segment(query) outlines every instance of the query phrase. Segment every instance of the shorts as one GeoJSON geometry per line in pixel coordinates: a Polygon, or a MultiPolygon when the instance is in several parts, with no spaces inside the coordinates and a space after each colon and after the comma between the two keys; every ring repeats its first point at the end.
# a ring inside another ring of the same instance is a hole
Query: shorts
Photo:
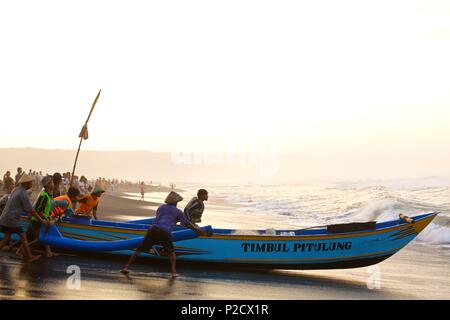
{"type": "Polygon", "coordinates": [[[139,249],[142,251],[149,251],[152,246],[156,244],[161,244],[164,248],[166,253],[169,254],[174,252],[174,248],[171,235],[162,229],[158,227],[153,226],[148,230],[142,243],[139,249]]]}
{"type": "Polygon", "coordinates": [[[28,227],[27,232],[27,241],[30,242],[31,242],[38,238],[41,229],[42,223],[43,222],[39,221],[31,220],[28,227]]]}
{"type": "Polygon", "coordinates": [[[6,234],[11,234],[15,233],[18,234],[22,234],[23,232],[23,231],[22,227],[11,227],[0,225],[0,232],[6,234]]]}

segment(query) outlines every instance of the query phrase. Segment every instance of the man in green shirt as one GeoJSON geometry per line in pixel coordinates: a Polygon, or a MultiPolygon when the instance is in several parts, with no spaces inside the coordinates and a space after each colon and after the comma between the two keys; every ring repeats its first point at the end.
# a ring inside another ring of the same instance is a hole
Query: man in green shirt
{"type": "MultiPolygon", "coordinates": [[[[52,211],[52,194],[54,189],[54,185],[53,181],[52,176],[46,176],[41,180],[41,184],[44,189],[40,194],[37,200],[35,207],[35,211],[39,214],[45,219],[50,222],[50,215],[52,211]]],[[[41,229],[42,222],[34,217],[32,217],[27,231],[27,239],[30,243],[30,245],[36,243],[41,229]]],[[[52,252],[50,246],[46,245],[45,246],[47,258],[51,258],[58,255],[52,252]]]]}

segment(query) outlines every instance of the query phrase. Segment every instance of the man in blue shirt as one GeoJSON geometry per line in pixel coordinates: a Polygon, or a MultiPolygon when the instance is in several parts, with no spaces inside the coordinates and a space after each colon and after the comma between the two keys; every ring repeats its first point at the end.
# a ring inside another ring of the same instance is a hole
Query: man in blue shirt
{"type": "Polygon", "coordinates": [[[185,226],[193,230],[204,237],[207,233],[202,229],[192,224],[179,208],[176,207],[178,203],[184,199],[177,193],[172,191],[165,199],[165,204],[159,207],[156,213],[156,218],[152,225],[147,232],[145,237],[141,245],[132,255],[127,263],[121,271],[124,275],[129,273],[128,267],[132,264],[142,251],[147,251],[154,245],[158,244],[162,245],[167,253],[169,258],[172,278],[176,278],[178,275],[176,272],[176,257],[172,240],[172,232],[175,225],[180,222],[185,226]]]}

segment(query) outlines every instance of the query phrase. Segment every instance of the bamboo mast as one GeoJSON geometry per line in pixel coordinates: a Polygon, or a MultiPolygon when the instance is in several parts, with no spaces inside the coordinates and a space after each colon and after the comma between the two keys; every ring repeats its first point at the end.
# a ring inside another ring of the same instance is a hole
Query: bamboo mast
{"type": "Polygon", "coordinates": [[[79,136],[80,140],[75,159],[71,176],[70,185],[71,186],[73,185],[73,181],[77,163],[81,147],[83,140],[87,140],[88,138],[88,129],[87,125],[100,95],[101,91],[101,89],[100,89],[93,103],[90,111],[86,121],[81,130],[79,136]]]}

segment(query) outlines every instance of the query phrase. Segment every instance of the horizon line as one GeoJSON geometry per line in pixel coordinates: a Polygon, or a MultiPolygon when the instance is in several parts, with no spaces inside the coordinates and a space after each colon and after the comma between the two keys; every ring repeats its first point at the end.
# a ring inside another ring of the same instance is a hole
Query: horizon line
{"type": "MultiPolygon", "coordinates": [[[[298,154],[287,153],[279,155],[282,157],[308,157],[312,158],[317,157],[377,157],[389,158],[387,157],[410,157],[405,155],[397,154],[336,154],[298,154]]],[[[173,152],[182,152],[194,154],[215,154],[218,152],[192,152],[180,150],[164,151],[156,151],[141,149],[131,149],[113,150],[109,149],[105,150],[93,149],[83,149],[80,151],[93,152],[100,152],[104,153],[111,152],[141,152],[159,154],[169,154],[173,152]]],[[[0,147],[0,150],[30,150],[55,151],[72,152],[76,152],[76,148],[70,149],[56,148],[52,149],[50,148],[36,147],[32,147],[29,146],[25,147],[0,147]]],[[[450,155],[446,156],[450,158],[450,155]]],[[[422,158],[424,155],[421,155],[422,158]]]]}

